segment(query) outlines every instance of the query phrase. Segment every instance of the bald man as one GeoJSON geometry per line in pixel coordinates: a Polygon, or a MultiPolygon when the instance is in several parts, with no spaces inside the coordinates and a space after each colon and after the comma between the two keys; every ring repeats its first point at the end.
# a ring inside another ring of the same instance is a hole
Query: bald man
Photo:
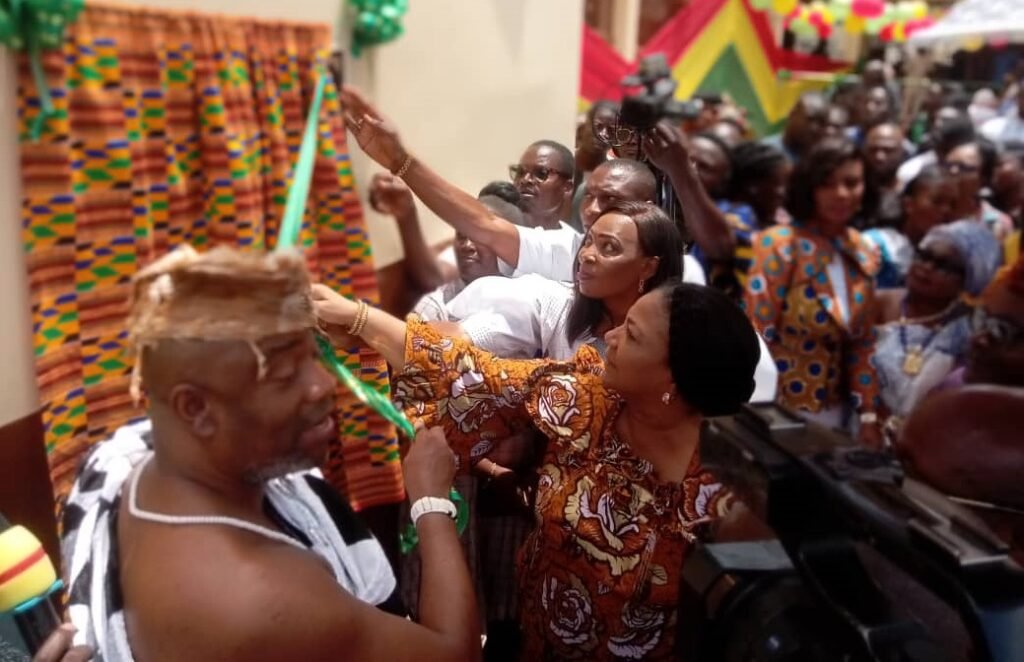
{"type": "MultiPolygon", "coordinates": [[[[90,452],[67,504],[63,550],[69,566],[70,616],[80,635],[104,660],[217,660],[221,661],[320,660],[477,659],[480,645],[475,599],[450,510],[431,507],[417,522],[423,561],[419,625],[406,619],[385,554],[340,496],[310,469],[320,464],[338,425],[333,414],[335,381],[318,360],[308,274],[301,254],[264,256],[219,249],[201,256],[183,249],[156,262],[137,276],[129,326],[138,364],[132,391],[145,387],[149,399],[148,420],[121,429],[90,452]]],[[[406,489],[414,503],[427,496],[444,506],[455,468],[444,438],[437,430],[419,434],[405,465],[406,489]]]]}

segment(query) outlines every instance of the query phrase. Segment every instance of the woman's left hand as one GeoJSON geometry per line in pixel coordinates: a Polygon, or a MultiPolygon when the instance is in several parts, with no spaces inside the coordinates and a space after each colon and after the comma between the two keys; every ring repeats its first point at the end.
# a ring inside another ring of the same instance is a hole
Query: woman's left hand
{"type": "Polygon", "coordinates": [[[312,298],[315,311],[320,321],[327,325],[351,326],[355,320],[358,309],[358,303],[350,300],[336,292],[328,286],[315,283],[312,287],[312,298]]]}

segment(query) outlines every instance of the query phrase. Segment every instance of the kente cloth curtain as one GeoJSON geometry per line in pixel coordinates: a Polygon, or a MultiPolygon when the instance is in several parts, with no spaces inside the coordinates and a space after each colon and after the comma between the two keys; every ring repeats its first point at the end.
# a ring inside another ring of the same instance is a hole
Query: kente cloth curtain
{"type": "MultiPolygon", "coordinates": [[[[19,101],[23,187],[23,236],[30,279],[35,358],[52,479],[59,500],[66,494],[83,451],[125,423],[145,415],[129,398],[130,359],[125,353],[130,276],[157,257],[185,242],[201,250],[220,245],[272,249],[316,78],[330,43],[329,28],[105,6],[90,3],[59,49],[43,56],[55,108],[38,143],[28,139],[28,130],[39,111],[39,97],[24,59],[20,64],[19,101]]],[[[337,90],[329,83],[319,121],[318,159],[300,241],[315,277],[345,294],[376,301],[377,289],[369,241],[353,181],[337,90]]],[[[397,501],[403,496],[395,430],[339,389],[341,439],[324,468],[329,480],[348,494],[355,508],[397,501]]],[[[377,353],[354,349],[344,360],[356,373],[384,393],[389,388],[386,366],[377,353]]]]}

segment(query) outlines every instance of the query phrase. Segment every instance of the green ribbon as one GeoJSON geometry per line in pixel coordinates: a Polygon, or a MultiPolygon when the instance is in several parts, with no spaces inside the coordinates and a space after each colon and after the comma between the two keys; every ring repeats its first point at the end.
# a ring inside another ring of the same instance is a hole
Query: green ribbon
{"type": "Polygon", "coordinates": [[[354,7],[356,12],[352,30],[352,52],[355,57],[359,57],[363,49],[383,44],[396,39],[403,34],[404,30],[401,21],[408,8],[408,0],[349,0],[350,5],[354,7]]]}
{"type": "Polygon", "coordinates": [[[41,53],[43,49],[58,48],[63,43],[65,27],[76,20],[84,7],[84,0],[0,0],[0,44],[16,51],[27,50],[32,74],[40,99],[40,111],[32,123],[30,136],[36,142],[41,136],[46,120],[54,114],[53,102],[42,64],[41,53]]]}
{"type": "MultiPolygon", "coordinates": [[[[309,112],[300,149],[287,199],[275,249],[279,252],[292,249],[298,242],[316,158],[319,118],[327,76],[320,74],[309,112]]],[[[363,403],[391,423],[412,441],[415,437],[416,431],[412,423],[390,400],[357,378],[339,359],[330,340],[321,334],[317,334],[316,340],[322,361],[340,381],[349,390],[363,403]]],[[[448,495],[457,508],[456,527],[460,535],[464,532],[469,520],[468,505],[453,487],[448,495]]],[[[403,553],[407,553],[419,542],[414,526],[410,525],[400,537],[403,553]]]]}
{"type": "Polygon", "coordinates": [[[283,251],[294,247],[299,239],[315,163],[318,138],[319,116],[327,80],[327,75],[321,75],[318,79],[306,124],[302,141],[277,240],[276,251],[283,251]]]}

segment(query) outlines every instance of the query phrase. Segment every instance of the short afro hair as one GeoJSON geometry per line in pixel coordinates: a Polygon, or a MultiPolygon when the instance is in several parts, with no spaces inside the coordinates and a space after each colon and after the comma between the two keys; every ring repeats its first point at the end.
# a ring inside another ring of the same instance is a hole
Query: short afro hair
{"type": "Polygon", "coordinates": [[[706,417],[731,415],[748,401],[755,389],[754,375],[761,353],[758,337],[751,323],[740,307],[724,293],[715,288],[685,283],[677,283],[662,287],[669,310],[669,364],[673,380],[680,397],[706,417]]]}
{"type": "Polygon", "coordinates": [[[556,152],[559,163],[556,169],[566,177],[571,180],[575,179],[576,169],[575,157],[572,151],[564,145],[554,140],[539,140],[530,145],[531,148],[538,147],[546,147],[556,152]]]}

